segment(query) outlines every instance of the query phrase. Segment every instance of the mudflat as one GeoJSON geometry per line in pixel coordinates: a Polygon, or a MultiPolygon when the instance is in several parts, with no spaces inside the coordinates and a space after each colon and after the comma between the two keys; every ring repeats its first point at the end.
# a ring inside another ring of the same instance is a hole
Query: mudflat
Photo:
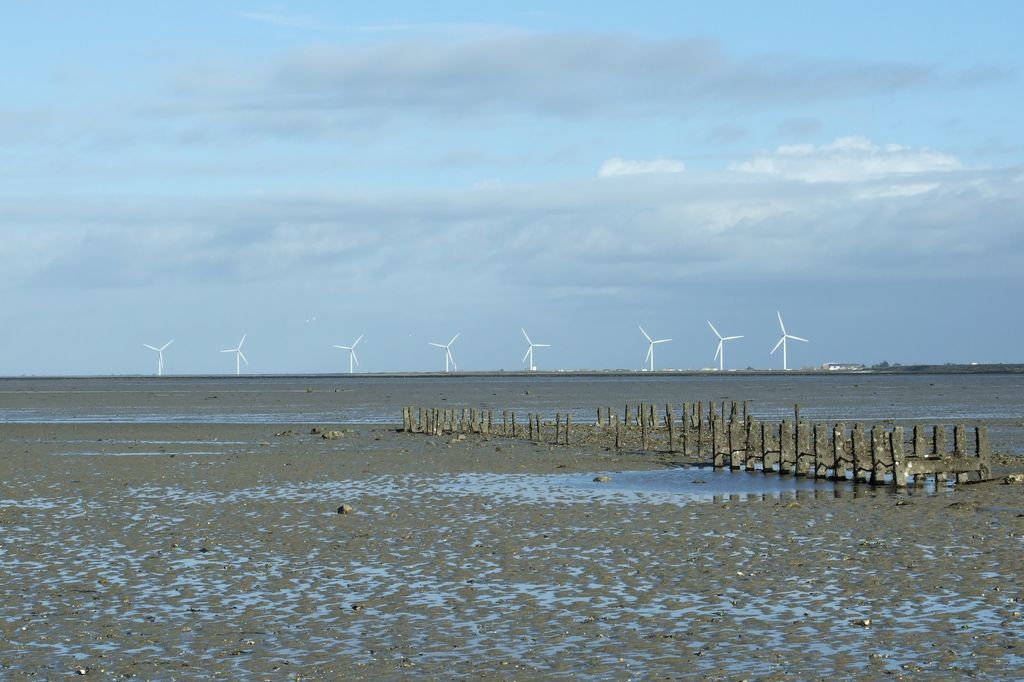
{"type": "Polygon", "coordinates": [[[595,445],[554,446],[468,434],[463,440],[401,433],[384,426],[333,427],[332,439],[295,424],[6,424],[0,468],[0,678],[49,679],[78,673],[108,679],[401,679],[415,675],[435,679],[819,679],[823,678],[1016,679],[1024,669],[1024,486],[994,481],[933,493],[825,484],[790,492],[694,495],[711,472],[691,468],[689,492],[621,483],[643,470],[649,482],[689,464],[670,454],[620,453],[595,445]]]}

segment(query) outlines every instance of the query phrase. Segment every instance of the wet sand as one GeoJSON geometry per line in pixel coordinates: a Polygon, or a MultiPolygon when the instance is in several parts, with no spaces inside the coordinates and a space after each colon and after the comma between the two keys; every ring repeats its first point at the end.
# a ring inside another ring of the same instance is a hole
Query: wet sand
{"type": "Polygon", "coordinates": [[[616,486],[633,470],[669,471],[676,456],[612,452],[598,446],[557,447],[473,436],[453,442],[378,426],[348,427],[337,440],[326,440],[297,424],[6,424],[0,467],[0,678],[48,679],[81,673],[106,679],[141,679],[525,679],[529,678],[799,680],[833,677],[871,679],[1016,679],[1024,669],[1024,486],[992,482],[931,494],[864,487],[698,499],[685,495],[616,486]]]}

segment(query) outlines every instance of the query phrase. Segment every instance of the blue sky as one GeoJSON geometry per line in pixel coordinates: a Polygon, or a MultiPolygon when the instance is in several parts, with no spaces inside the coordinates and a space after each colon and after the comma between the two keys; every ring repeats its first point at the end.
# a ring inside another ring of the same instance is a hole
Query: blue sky
{"type": "Polygon", "coordinates": [[[519,369],[525,348],[519,327],[552,346],[537,352],[540,368],[640,368],[647,346],[637,327],[674,340],[658,347],[658,367],[712,367],[716,340],[705,322],[743,338],[728,346],[728,366],[777,367],[778,309],[792,332],[812,341],[790,349],[792,367],[828,362],[1021,362],[1024,150],[1020,3],[776,3],[769,12],[752,3],[519,3],[512,9],[469,3],[384,3],[358,8],[327,2],[118,3],[18,2],[6,7],[0,34],[0,294],[4,299],[0,375],[153,373],[156,355],[141,346],[175,340],[165,359],[168,373],[214,373],[234,370],[224,350],[244,334],[252,373],[347,370],[343,346],[365,333],[359,356],[364,371],[435,370],[444,357],[427,343],[463,333],[452,349],[461,369],[519,369]]]}

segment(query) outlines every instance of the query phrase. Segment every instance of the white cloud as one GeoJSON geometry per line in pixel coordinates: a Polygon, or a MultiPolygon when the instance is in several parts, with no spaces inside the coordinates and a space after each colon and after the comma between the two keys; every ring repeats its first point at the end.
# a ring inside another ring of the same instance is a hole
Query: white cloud
{"type": "Polygon", "coordinates": [[[605,177],[625,175],[661,173],[683,173],[686,165],[681,161],[673,159],[631,160],[614,157],[603,162],[598,171],[598,177],[605,177]]]}
{"type": "Polygon", "coordinates": [[[830,143],[818,146],[809,144],[788,145],[780,146],[773,152],[764,151],[748,161],[730,164],[729,169],[735,172],[766,175],[809,182],[853,182],[892,176],[911,176],[917,174],[960,170],[964,167],[955,156],[925,148],[917,149],[895,144],[880,146],[863,137],[853,136],[836,139],[830,143]]]}

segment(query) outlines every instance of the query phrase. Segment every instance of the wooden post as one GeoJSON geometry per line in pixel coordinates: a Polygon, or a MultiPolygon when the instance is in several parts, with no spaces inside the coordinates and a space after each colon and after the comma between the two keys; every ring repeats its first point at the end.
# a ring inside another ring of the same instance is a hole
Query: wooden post
{"type": "Polygon", "coordinates": [[[665,416],[668,432],[668,451],[672,454],[675,450],[675,431],[673,409],[671,404],[666,404],[666,416],[665,416]]]}
{"type": "Polygon", "coordinates": [[[761,429],[762,461],[762,470],[765,474],[770,471],[774,471],[775,466],[780,462],[781,458],[777,443],[773,426],[765,422],[761,422],[761,429]]]}
{"type": "Polygon", "coordinates": [[[742,406],[743,414],[743,418],[745,422],[750,414],[750,406],[751,400],[743,400],[742,406]]]}
{"type": "Polygon", "coordinates": [[[846,480],[848,462],[846,440],[846,428],[845,423],[840,422],[833,427],[832,440],[832,444],[834,467],[834,478],[846,480]]]}
{"type": "Polygon", "coordinates": [[[602,420],[602,416],[601,409],[599,406],[597,409],[597,426],[602,428],[604,424],[602,420]]]}
{"type": "Polygon", "coordinates": [[[640,422],[641,440],[641,451],[647,451],[647,418],[646,413],[642,404],[638,409],[638,417],[640,422]]]}
{"type": "Polygon", "coordinates": [[[958,424],[954,426],[954,439],[953,456],[962,457],[966,455],[967,448],[966,445],[966,432],[964,424],[958,424]]]}
{"type": "Polygon", "coordinates": [[[559,444],[561,436],[561,414],[556,412],[556,417],[555,424],[556,428],[555,439],[555,444],[559,444]]]}
{"type": "Polygon", "coordinates": [[[940,425],[936,425],[933,430],[933,455],[943,457],[946,455],[946,431],[944,426],[940,425]]]}
{"type": "Polygon", "coordinates": [[[567,447],[569,444],[570,435],[571,427],[571,418],[568,412],[565,417],[565,431],[564,429],[565,437],[565,441],[564,443],[567,447]]]}
{"type": "Polygon", "coordinates": [[[697,408],[697,436],[695,454],[700,458],[703,445],[705,439],[703,413],[703,402],[698,402],[696,406],[697,408]]]}
{"type": "Polygon", "coordinates": [[[811,442],[811,430],[807,423],[795,422],[796,448],[795,476],[807,476],[811,471],[813,467],[813,456],[811,442]]]}
{"type": "Polygon", "coordinates": [[[508,410],[504,408],[502,412],[503,420],[503,434],[506,438],[510,435],[509,430],[508,410]]]}
{"type": "Polygon", "coordinates": [[[418,408],[417,431],[421,433],[424,432],[425,427],[424,416],[424,410],[422,406],[418,408]]]}
{"type": "Polygon", "coordinates": [[[979,459],[979,476],[980,480],[988,480],[991,476],[990,451],[988,438],[987,427],[983,425],[975,427],[975,446],[976,454],[979,459]]]}
{"type": "Polygon", "coordinates": [[[854,482],[868,480],[869,473],[872,469],[871,454],[867,445],[866,436],[863,425],[859,423],[854,425],[851,436],[852,454],[852,464],[854,472],[854,482]]]}
{"type": "Polygon", "coordinates": [[[834,467],[834,460],[832,456],[832,447],[831,428],[821,424],[815,424],[813,436],[814,443],[813,447],[814,451],[814,476],[817,478],[826,478],[828,475],[828,471],[834,467]]]}
{"type": "Polygon", "coordinates": [[[779,474],[790,474],[796,462],[795,443],[793,425],[789,420],[783,420],[780,425],[779,434],[779,474]]]}
{"type": "MultiPolygon", "coordinates": [[[[740,469],[743,465],[745,457],[746,441],[746,427],[745,423],[731,417],[728,426],[728,443],[730,463],[730,468],[736,470],[740,469]]],[[[738,413],[734,411],[731,416],[736,416],[738,413]]]]}
{"type": "Polygon", "coordinates": [[[534,419],[532,413],[528,413],[529,433],[528,431],[529,440],[535,440],[534,431],[534,419]]]}
{"type": "Polygon", "coordinates": [[[870,482],[873,484],[880,484],[884,482],[886,469],[888,469],[890,441],[885,428],[876,424],[871,430],[871,457],[872,467],[870,475],[870,482]]]}
{"type": "Polygon", "coordinates": [[[628,427],[630,422],[631,414],[630,409],[628,401],[625,405],[625,410],[623,416],[622,423],[623,421],[623,426],[628,427]]]}
{"type": "Polygon", "coordinates": [[[615,449],[617,450],[621,449],[621,424],[617,413],[614,417],[614,435],[615,449]]]}
{"type": "Polygon", "coordinates": [[[731,401],[730,421],[736,421],[739,416],[739,405],[738,401],[731,401]]]}
{"type": "Polygon", "coordinates": [[[720,468],[724,466],[724,450],[727,446],[728,441],[722,417],[716,415],[711,423],[711,433],[712,449],[713,467],[720,468]]]}
{"type": "Polygon", "coordinates": [[[516,437],[517,433],[515,414],[512,410],[510,414],[511,418],[511,433],[512,437],[516,437]]]}
{"type": "MultiPolygon", "coordinates": [[[[897,425],[890,434],[890,446],[892,454],[893,466],[893,483],[898,488],[906,488],[908,479],[906,458],[904,451],[904,428],[897,425]]],[[[917,439],[915,426],[915,440],[917,439]]]]}
{"type": "Polygon", "coordinates": [[[744,419],[746,435],[744,466],[747,471],[752,471],[756,470],[756,462],[762,453],[761,447],[757,437],[760,435],[760,429],[757,425],[752,416],[744,411],[744,419]]]}

